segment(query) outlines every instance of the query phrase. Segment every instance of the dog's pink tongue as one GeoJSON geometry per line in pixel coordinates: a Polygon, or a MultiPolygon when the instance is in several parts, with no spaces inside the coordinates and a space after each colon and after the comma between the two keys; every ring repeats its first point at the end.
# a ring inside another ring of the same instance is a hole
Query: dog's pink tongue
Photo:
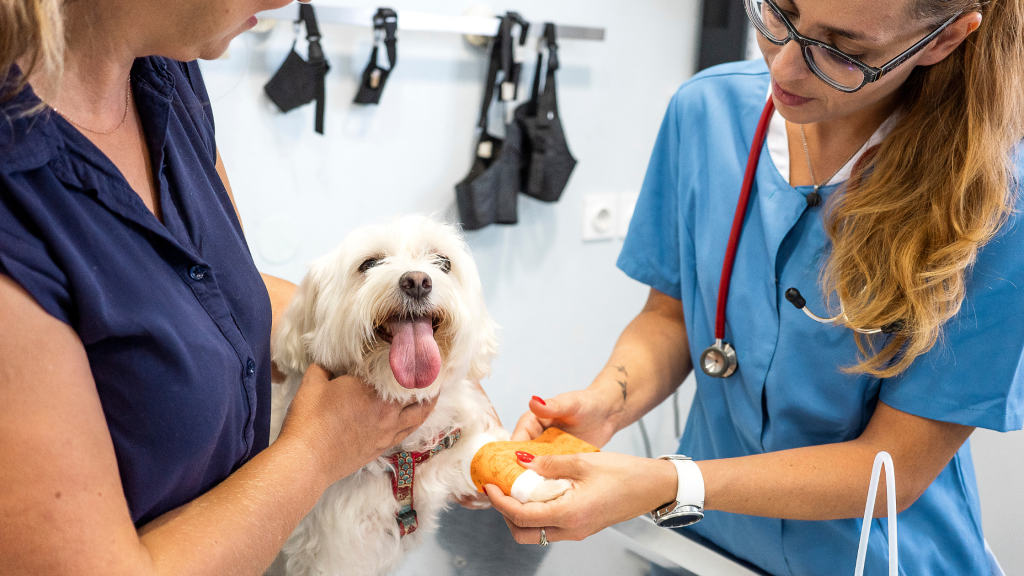
{"type": "Polygon", "coordinates": [[[441,362],[438,346],[434,339],[431,318],[425,317],[418,319],[396,319],[391,321],[392,342],[389,357],[390,365],[397,382],[407,389],[424,388],[432,384],[439,374],[441,362]]]}

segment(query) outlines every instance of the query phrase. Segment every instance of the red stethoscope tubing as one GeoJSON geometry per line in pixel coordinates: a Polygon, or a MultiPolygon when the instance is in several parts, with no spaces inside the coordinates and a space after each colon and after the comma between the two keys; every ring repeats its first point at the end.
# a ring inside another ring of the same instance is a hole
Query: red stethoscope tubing
{"type": "Polygon", "coordinates": [[[731,230],[720,281],[717,306],[715,334],[716,341],[724,339],[725,333],[725,314],[729,288],[742,227],[745,218],[760,157],[769,124],[775,109],[773,98],[769,97],[761,116],[755,132],[753,144],[749,155],[744,178],[731,230]]]}

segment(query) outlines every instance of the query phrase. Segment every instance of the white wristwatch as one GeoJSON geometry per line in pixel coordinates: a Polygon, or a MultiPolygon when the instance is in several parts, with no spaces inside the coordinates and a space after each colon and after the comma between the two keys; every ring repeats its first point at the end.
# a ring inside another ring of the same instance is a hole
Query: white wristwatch
{"type": "Polygon", "coordinates": [[[672,528],[686,526],[696,523],[704,517],[704,502],[705,490],[703,477],[698,466],[689,457],[680,455],[666,455],[659,458],[672,462],[676,467],[678,478],[678,485],[676,499],[651,512],[651,517],[658,526],[672,528]]]}

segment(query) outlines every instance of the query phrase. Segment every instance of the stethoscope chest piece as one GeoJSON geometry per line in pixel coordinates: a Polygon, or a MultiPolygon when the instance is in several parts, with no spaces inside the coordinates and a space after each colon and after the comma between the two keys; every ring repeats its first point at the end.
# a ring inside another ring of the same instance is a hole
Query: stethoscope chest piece
{"type": "Polygon", "coordinates": [[[726,378],[733,374],[738,368],[738,362],[735,350],[729,343],[725,343],[721,339],[717,339],[715,343],[707,348],[702,354],[700,358],[700,365],[705,374],[712,377],[719,378],[726,378]]]}

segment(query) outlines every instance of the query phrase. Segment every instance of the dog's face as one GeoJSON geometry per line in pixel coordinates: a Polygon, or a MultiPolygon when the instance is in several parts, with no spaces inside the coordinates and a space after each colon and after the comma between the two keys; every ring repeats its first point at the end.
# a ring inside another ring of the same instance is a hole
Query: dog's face
{"type": "Polygon", "coordinates": [[[360,228],[349,235],[336,250],[315,262],[282,321],[274,348],[274,359],[283,370],[302,373],[313,361],[338,374],[347,373],[359,376],[376,387],[384,398],[404,401],[434,397],[443,383],[458,378],[479,379],[488,374],[490,361],[495,353],[494,325],[486,311],[478,271],[457,229],[423,217],[407,216],[389,225],[360,228]]]}

